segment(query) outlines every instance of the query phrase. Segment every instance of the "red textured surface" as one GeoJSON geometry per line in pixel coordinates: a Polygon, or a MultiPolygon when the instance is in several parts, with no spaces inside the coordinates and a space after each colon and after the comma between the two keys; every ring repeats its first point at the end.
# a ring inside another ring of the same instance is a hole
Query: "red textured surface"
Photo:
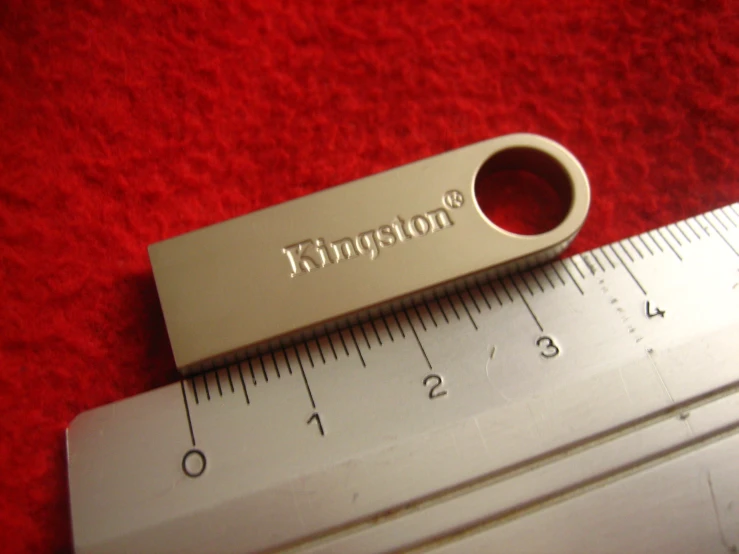
{"type": "Polygon", "coordinates": [[[572,249],[576,252],[739,200],[739,71],[739,17],[732,1],[510,1],[350,2],[346,1],[158,2],[54,2],[5,0],[0,7],[0,530],[3,552],[70,552],[63,429],[79,412],[174,381],[176,377],[145,249],[150,243],[285,200],[496,135],[517,131],[539,132],[561,142],[579,157],[592,180],[593,202],[590,219],[572,249]]]}

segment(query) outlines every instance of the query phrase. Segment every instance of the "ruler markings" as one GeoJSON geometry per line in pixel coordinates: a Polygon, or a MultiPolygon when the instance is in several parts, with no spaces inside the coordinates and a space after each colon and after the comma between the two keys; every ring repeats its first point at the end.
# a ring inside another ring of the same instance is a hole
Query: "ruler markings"
{"type": "Polygon", "coordinates": [[[263,374],[265,379],[265,382],[269,382],[268,375],[264,361],[263,355],[258,355],[258,357],[262,371],[263,374]]]}
{"type": "Polygon", "coordinates": [[[478,285],[483,293],[483,297],[485,300],[487,305],[489,305],[491,310],[494,303],[492,300],[488,303],[488,296],[492,295],[501,308],[503,303],[500,297],[496,292],[493,286],[492,281],[489,277],[478,285]]]}
{"type": "Polygon", "coordinates": [[[301,352],[301,347],[306,352],[308,360],[311,364],[311,368],[315,367],[313,363],[312,357],[309,351],[309,347],[307,343],[303,342],[295,343],[295,350],[298,361],[300,366],[304,368],[302,361],[303,356],[301,352]]]}
{"type": "MultiPolygon", "coordinates": [[[[438,324],[431,309],[430,305],[427,298],[423,298],[423,305],[418,307],[423,307],[425,310],[425,312],[435,327],[438,327],[438,324]]],[[[417,312],[422,318],[423,316],[421,310],[417,310],[417,312]]]]}
{"type": "Polygon", "coordinates": [[[638,238],[643,245],[650,256],[654,256],[655,255],[653,250],[649,247],[645,240],[644,240],[642,235],[638,235],[638,238]]]}
{"type": "MultiPolygon", "coordinates": [[[[736,210],[734,206],[735,205],[729,205],[724,209],[727,210],[727,209],[730,211],[734,213],[734,214],[737,218],[739,221],[739,211],[736,210]]],[[[738,225],[735,221],[735,226],[739,227],[739,223],[738,225]]]]}
{"type": "MultiPolygon", "coordinates": [[[[285,347],[282,347],[281,349],[289,374],[292,375],[293,373],[292,367],[290,363],[289,357],[287,351],[285,347]]],[[[252,372],[252,376],[253,378],[253,374],[252,372]]]]}
{"type": "Polygon", "coordinates": [[[533,269],[529,271],[529,273],[539,288],[542,294],[545,292],[544,288],[542,284],[537,277],[536,274],[535,269],[534,271],[533,269]]]}
{"type": "Polygon", "coordinates": [[[633,241],[631,237],[627,238],[628,242],[637,254],[638,255],[640,259],[644,259],[644,255],[642,253],[637,247],[635,243],[633,241]]]}
{"type": "MultiPolygon", "coordinates": [[[[504,305],[499,295],[496,291],[490,278],[488,278],[480,283],[480,290],[484,292],[484,297],[487,302],[488,296],[492,295],[498,303],[500,308],[504,305]]],[[[490,309],[492,310],[492,305],[495,304],[491,301],[489,304],[491,307],[490,309]]]]}
{"type": "Polygon", "coordinates": [[[455,316],[458,316],[458,320],[462,320],[461,312],[459,309],[459,305],[461,301],[460,290],[465,290],[464,285],[462,285],[455,287],[449,287],[445,289],[442,297],[448,304],[455,316]]]}
{"type": "Polygon", "coordinates": [[[364,358],[360,349],[354,333],[353,327],[349,327],[349,332],[357,352],[363,367],[366,367],[366,364],[364,358]]]}
{"type": "Polygon", "coordinates": [[[678,238],[673,232],[671,228],[670,229],[671,225],[668,225],[663,228],[669,233],[669,234],[677,244],[680,248],[681,247],[683,246],[679,239],[678,238]]]}
{"type": "Polygon", "coordinates": [[[274,349],[273,348],[270,352],[271,357],[275,370],[278,379],[281,379],[281,374],[279,368],[278,362],[277,362],[274,349]]]}
{"type": "Polygon", "coordinates": [[[227,374],[230,388],[232,393],[235,393],[235,390],[232,378],[231,371],[231,367],[233,366],[228,366],[226,369],[227,374]]]}
{"type": "MultiPolygon", "coordinates": [[[[416,305],[411,305],[411,307],[414,311],[424,331],[428,331],[418,309],[416,305]]],[[[409,316],[408,312],[406,310],[406,316],[412,328],[413,324],[411,319],[409,316]]]]}
{"type": "Polygon", "coordinates": [[[526,273],[520,274],[520,281],[522,281],[531,296],[534,296],[534,293],[532,289],[529,285],[526,278],[526,274],[524,274],[526,273]]]}
{"type": "Polygon", "coordinates": [[[539,268],[538,269],[544,277],[549,284],[552,289],[556,288],[555,287],[554,283],[548,274],[546,270],[549,266],[549,264],[546,265],[539,268]]]}
{"type": "MultiPolygon", "coordinates": [[[[303,343],[299,343],[299,345],[303,345],[308,358],[308,360],[312,368],[316,367],[315,366],[314,361],[310,351],[310,347],[309,343],[305,342],[301,342],[303,343]]],[[[299,357],[299,352],[298,355],[299,357]]]]}
{"type": "MultiPolygon", "coordinates": [[[[716,213],[720,213],[728,222],[731,227],[735,228],[739,227],[732,217],[730,211],[728,210],[728,206],[723,208],[715,211],[716,213]]],[[[731,231],[731,229],[728,230],[731,231]]]]}
{"type": "Polygon", "coordinates": [[[597,271],[596,267],[595,266],[589,258],[587,253],[583,253],[583,254],[579,256],[582,262],[590,272],[591,276],[595,276],[597,271]]]}
{"type": "Polygon", "coordinates": [[[280,354],[282,354],[282,358],[285,362],[285,366],[289,375],[293,375],[293,369],[291,365],[290,364],[290,360],[287,355],[287,351],[284,346],[280,346],[280,354]]]}
{"type": "Polygon", "coordinates": [[[428,312],[428,307],[424,305],[420,304],[418,306],[414,305],[411,306],[413,309],[424,331],[427,331],[427,328],[425,324],[424,318],[419,308],[423,308],[427,310],[428,312]]]}
{"type": "Polygon", "coordinates": [[[560,261],[561,264],[565,271],[568,275],[570,278],[572,282],[576,287],[580,293],[580,294],[584,296],[584,292],[583,290],[570,271],[567,266],[563,261],[560,261]]]}
{"type": "Polygon", "coordinates": [[[478,314],[482,314],[481,309],[474,297],[471,290],[467,289],[466,289],[462,291],[462,294],[466,294],[469,298],[473,304],[478,314]]]}
{"type": "Polygon", "coordinates": [[[327,333],[326,335],[333,355],[335,360],[338,360],[338,356],[333,342],[333,333],[327,333]]]}
{"type": "Polygon", "coordinates": [[[727,211],[718,209],[708,213],[707,215],[711,215],[724,227],[726,232],[724,235],[725,237],[732,236],[737,226],[729,216],[728,218],[727,211]],[[718,216],[722,214],[728,223],[724,223],[722,219],[718,216]]]}
{"type": "Polygon", "coordinates": [[[370,320],[371,327],[372,327],[379,345],[382,346],[383,344],[375,322],[374,318],[370,320]]]}
{"type": "Polygon", "coordinates": [[[510,280],[514,288],[515,288],[524,304],[537,326],[539,330],[543,332],[543,327],[538,318],[525,298],[515,281],[511,278],[510,280]]]}
{"type": "Polygon", "coordinates": [[[431,300],[432,306],[432,308],[434,303],[435,303],[438,310],[441,314],[442,315],[440,316],[444,318],[444,323],[449,323],[449,319],[446,314],[446,310],[444,309],[444,305],[440,297],[434,296],[434,299],[431,300]]]}
{"type": "Polygon", "coordinates": [[[424,348],[416,331],[412,321],[407,311],[405,311],[406,317],[410,325],[411,330],[422,353],[427,364],[429,369],[433,369],[430,361],[424,348]]]}
{"type": "Polygon", "coordinates": [[[716,210],[709,212],[705,215],[712,215],[715,220],[723,227],[724,231],[729,231],[729,228],[719,219],[717,214],[717,210],[716,210]]]}
{"type": "Polygon", "coordinates": [[[449,304],[457,319],[457,320],[461,320],[461,317],[455,305],[454,298],[455,297],[451,295],[456,293],[457,297],[459,297],[458,293],[454,292],[455,293],[449,293],[446,298],[449,304]]]}
{"type": "Polygon", "coordinates": [[[465,303],[462,299],[460,295],[459,297],[462,305],[469,319],[473,326],[476,331],[478,330],[478,327],[469,310],[465,303]]]}
{"type": "Polygon", "coordinates": [[[513,303],[513,299],[505,283],[504,279],[500,279],[498,282],[502,287],[506,294],[513,303]]]}
{"type": "Polygon", "coordinates": [[[631,270],[613,247],[609,245],[609,246],[613,253],[619,261],[624,269],[626,270],[633,280],[637,285],[644,295],[647,295],[647,292],[631,270]]]}
{"type": "Polygon", "coordinates": [[[479,283],[475,281],[475,286],[476,286],[482,298],[487,306],[489,310],[492,310],[492,307],[479,283]]]}
{"type": "MultiPolygon", "coordinates": [[[[506,294],[510,302],[513,303],[513,298],[505,283],[506,282],[502,279],[501,279],[497,281],[498,283],[506,294]]],[[[495,290],[495,288],[491,286],[492,289],[495,290]]]]}
{"type": "Polygon", "coordinates": [[[188,380],[190,380],[194,398],[197,406],[198,404],[199,406],[199,398],[198,396],[196,383],[194,377],[192,377],[188,380]]]}
{"type": "Polygon", "coordinates": [[[401,336],[404,340],[406,337],[405,332],[398,317],[396,312],[394,310],[392,313],[398,328],[401,332],[401,336]]]}
{"type": "Polygon", "coordinates": [[[362,337],[364,340],[364,342],[367,346],[367,350],[372,350],[372,344],[370,344],[369,337],[367,336],[367,332],[364,328],[364,324],[361,320],[357,320],[357,322],[354,326],[354,329],[360,329],[358,330],[362,333],[362,337]]]}
{"type": "Polygon", "coordinates": [[[699,227],[705,234],[709,238],[713,236],[710,231],[709,228],[704,225],[698,218],[698,216],[696,216],[694,220],[699,227]]]}
{"type": "Polygon", "coordinates": [[[445,321],[445,323],[449,324],[449,320],[447,316],[441,301],[438,297],[436,300],[432,300],[432,303],[435,302],[438,308],[438,310],[442,315],[445,321]]]}
{"type": "Polygon", "coordinates": [[[347,357],[349,356],[349,351],[343,335],[343,330],[339,328],[338,334],[347,357]]]}
{"type": "Polygon", "coordinates": [[[734,253],[735,255],[739,256],[739,251],[733,246],[719,229],[708,219],[707,215],[714,215],[714,219],[717,219],[714,214],[709,212],[704,218],[709,225],[715,230],[718,235],[734,253]]]}
{"type": "Polygon", "coordinates": [[[250,405],[250,400],[247,391],[246,384],[244,379],[242,370],[241,363],[237,366],[238,370],[240,379],[245,398],[246,403],[250,405]]]}
{"type": "Polygon", "coordinates": [[[438,324],[432,310],[432,307],[428,300],[429,299],[424,299],[424,306],[429,317],[434,325],[434,327],[438,327],[438,324]]]}
{"type": "MultiPolygon", "coordinates": [[[[498,295],[497,287],[496,287],[490,282],[488,282],[487,285],[489,289],[493,292],[493,294],[501,307],[503,306],[503,302],[499,294],[498,295]]],[[[512,302],[512,299],[510,295],[506,289],[505,291],[506,295],[508,296],[510,301],[512,302]]]]}
{"type": "Polygon", "coordinates": [[[251,358],[248,358],[247,361],[252,379],[253,385],[255,386],[257,385],[257,381],[255,375],[251,358]]]}
{"type": "Polygon", "coordinates": [[[590,254],[596,262],[603,273],[607,272],[605,267],[599,258],[596,254],[597,253],[593,250],[590,254]]]}
{"type": "Polygon", "coordinates": [[[183,401],[184,402],[187,419],[192,446],[196,446],[196,442],[192,423],[190,411],[185,388],[185,380],[180,381],[182,393],[183,401]]]}
{"type": "Polygon", "coordinates": [[[207,377],[208,373],[202,375],[203,385],[204,383],[204,389],[206,393],[207,400],[210,401],[211,399],[210,393],[207,381],[207,377]]]}
{"type": "Polygon", "coordinates": [[[389,338],[390,338],[391,342],[394,342],[394,337],[390,328],[387,321],[387,317],[386,315],[382,315],[381,317],[383,324],[385,327],[389,338]]]}
{"type": "Polygon", "coordinates": [[[441,308],[438,302],[432,297],[430,298],[425,298],[424,303],[429,316],[433,321],[435,328],[439,322],[440,324],[440,318],[437,316],[441,315],[448,324],[448,320],[442,312],[441,308]]]}
{"type": "Polygon", "coordinates": [[[685,225],[692,231],[695,236],[697,240],[702,240],[702,238],[700,234],[696,230],[691,223],[695,221],[694,218],[690,218],[686,220],[685,221],[685,225]]]}
{"type": "MultiPolygon", "coordinates": [[[[393,322],[388,322],[388,318],[387,315],[383,315],[383,320],[387,329],[389,337],[393,343],[395,341],[393,331],[392,333],[391,324],[393,322]]],[[[398,328],[401,332],[401,338],[405,338],[404,332],[403,331],[400,327],[399,323],[395,317],[398,328]]]]}
{"type": "Polygon", "coordinates": [[[314,410],[316,408],[316,404],[306,375],[300,355],[296,347],[293,346],[300,370],[310,401],[314,410]]]}
{"type": "Polygon", "coordinates": [[[634,258],[633,258],[625,247],[622,240],[617,243],[621,248],[621,249],[632,263],[634,263],[634,258]]]}
{"type": "Polygon", "coordinates": [[[544,288],[542,284],[539,280],[535,273],[534,268],[533,268],[529,270],[528,269],[527,274],[533,281],[539,289],[541,293],[545,292],[544,288]]]}
{"type": "Polygon", "coordinates": [[[585,279],[585,275],[576,262],[576,258],[579,256],[574,256],[569,259],[572,265],[577,271],[583,281],[585,279]]]}
{"type": "Polygon", "coordinates": [[[314,331],[314,337],[313,341],[314,341],[321,359],[324,366],[326,363],[326,359],[324,354],[323,349],[318,338],[317,339],[316,335],[314,331]]]}
{"type": "MultiPolygon", "coordinates": [[[[371,346],[372,344],[372,318],[368,318],[363,324],[362,322],[362,329],[364,330],[364,334],[367,335],[367,342],[369,342],[371,346]]],[[[382,342],[378,342],[379,345],[382,342]]]]}
{"type": "Polygon", "coordinates": [[[662,231],[662,228],[660,228],[656,230],[658,234],[663,240],[665,243],[675,255],[682,263],[683,259],[677,251],[672,245],[662,231]]]}
{"type": "Polygon", "coordinates": [[[363,336],[365,342],[369,351],[372,347],[365,329],[365,323],[359,321],[357,324],[363,336]]]}
{"type": "Polygon", "coordinates": [[[517,274],[519,278],[519,281],[523,283],[526,287],[532,297],[535,295],[535,291],[534,287],[529,285],[530,278],[530,271],[526,271],[517,274]]]}
{"type": "Polygon", "coordinates": [[[293,375],[292,369],[289,363],[286,350],[283,346],[279,348],[276,354],[279,354],[280,358],[278,364],[282,366],[283,370],[287,368],[288,375],[293,375]]]}
{"type": "Polygon", "coordinates": [[[217,370],[213,372],[217,386],[218,392],[219,392],[219,396],[222,397],[223,393],[221,385],[219,375],[219,371],[221,370],[217,370]]]}
{"type": "Polygon", "coordinates": [[[680,232],[689,244],[693,242],[692,241],[688,234],[687,234],[679,224],[681,222],[677,222],[676,221],[675,226],[680,232]]]}
{"type": "MultiPolygon", "coordinates": [[[[566,284],[566,283],[562,276],[557,269],[555,263],[553,262],[549,264],[552,269],[557,276],[563,286],[567,285],[566,284]]],[[[561,265],[561,261],[557,260],[560,263],[561,265]]]]}

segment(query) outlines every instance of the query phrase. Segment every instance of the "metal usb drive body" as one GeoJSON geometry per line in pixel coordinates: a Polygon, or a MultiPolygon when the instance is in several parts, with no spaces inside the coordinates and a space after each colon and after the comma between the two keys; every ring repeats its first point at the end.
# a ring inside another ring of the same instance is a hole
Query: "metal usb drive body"
{"type": "Polygon", "coordinates": [[[283,339],[290,339],[327,322],[339,322],[355,315],[481,275],[492,275],[542,262],[562,252],[580,229],[588,211],[590,195],[587,177],[577,159],[558,143],[536,135],[514,134],[488,140],[262,210],[151,245],[148,250],[177,367],[185,374],[244,356],[283,339]],[[548,232],[531,236],[516,235],[499,228],[483,214],[475,196],[475,178],[483,164],[496,170],[525,170],[540,175],[566,194],[570,208],[561,223],[548,232]]]}

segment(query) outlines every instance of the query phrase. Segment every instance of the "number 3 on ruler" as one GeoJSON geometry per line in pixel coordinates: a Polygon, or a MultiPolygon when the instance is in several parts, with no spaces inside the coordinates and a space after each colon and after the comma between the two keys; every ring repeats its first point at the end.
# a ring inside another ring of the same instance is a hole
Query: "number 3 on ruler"
{"type": "Polygon", "coordinates": [[[542,349],[540,352],[540,356],[546,359],[554,358],[560,354],[560,350],[559,346],[555,343],[554,339],[548,336],[542,336],[536,341],[536,345],[542,349]]]}

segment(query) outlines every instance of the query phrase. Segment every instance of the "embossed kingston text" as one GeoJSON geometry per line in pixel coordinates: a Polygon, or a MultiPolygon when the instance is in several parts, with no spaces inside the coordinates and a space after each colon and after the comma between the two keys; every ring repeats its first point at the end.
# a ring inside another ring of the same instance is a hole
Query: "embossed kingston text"
{"type": "Polygon", "coordinates": [[[323,238],[307,239],[284,247],[283,252],[287,257],[292,272],[291,277],[306,274],[333,264],[341,263],[363,256],[373,260],[379,256],[382,250],[415,239],[439,232],[454,225],[449,213],[445,208],[439,208],[419,215],[415,215],[405,220],[398,216],[391,223],[347,237],[332,241],[328,241],[323,238]]]}

